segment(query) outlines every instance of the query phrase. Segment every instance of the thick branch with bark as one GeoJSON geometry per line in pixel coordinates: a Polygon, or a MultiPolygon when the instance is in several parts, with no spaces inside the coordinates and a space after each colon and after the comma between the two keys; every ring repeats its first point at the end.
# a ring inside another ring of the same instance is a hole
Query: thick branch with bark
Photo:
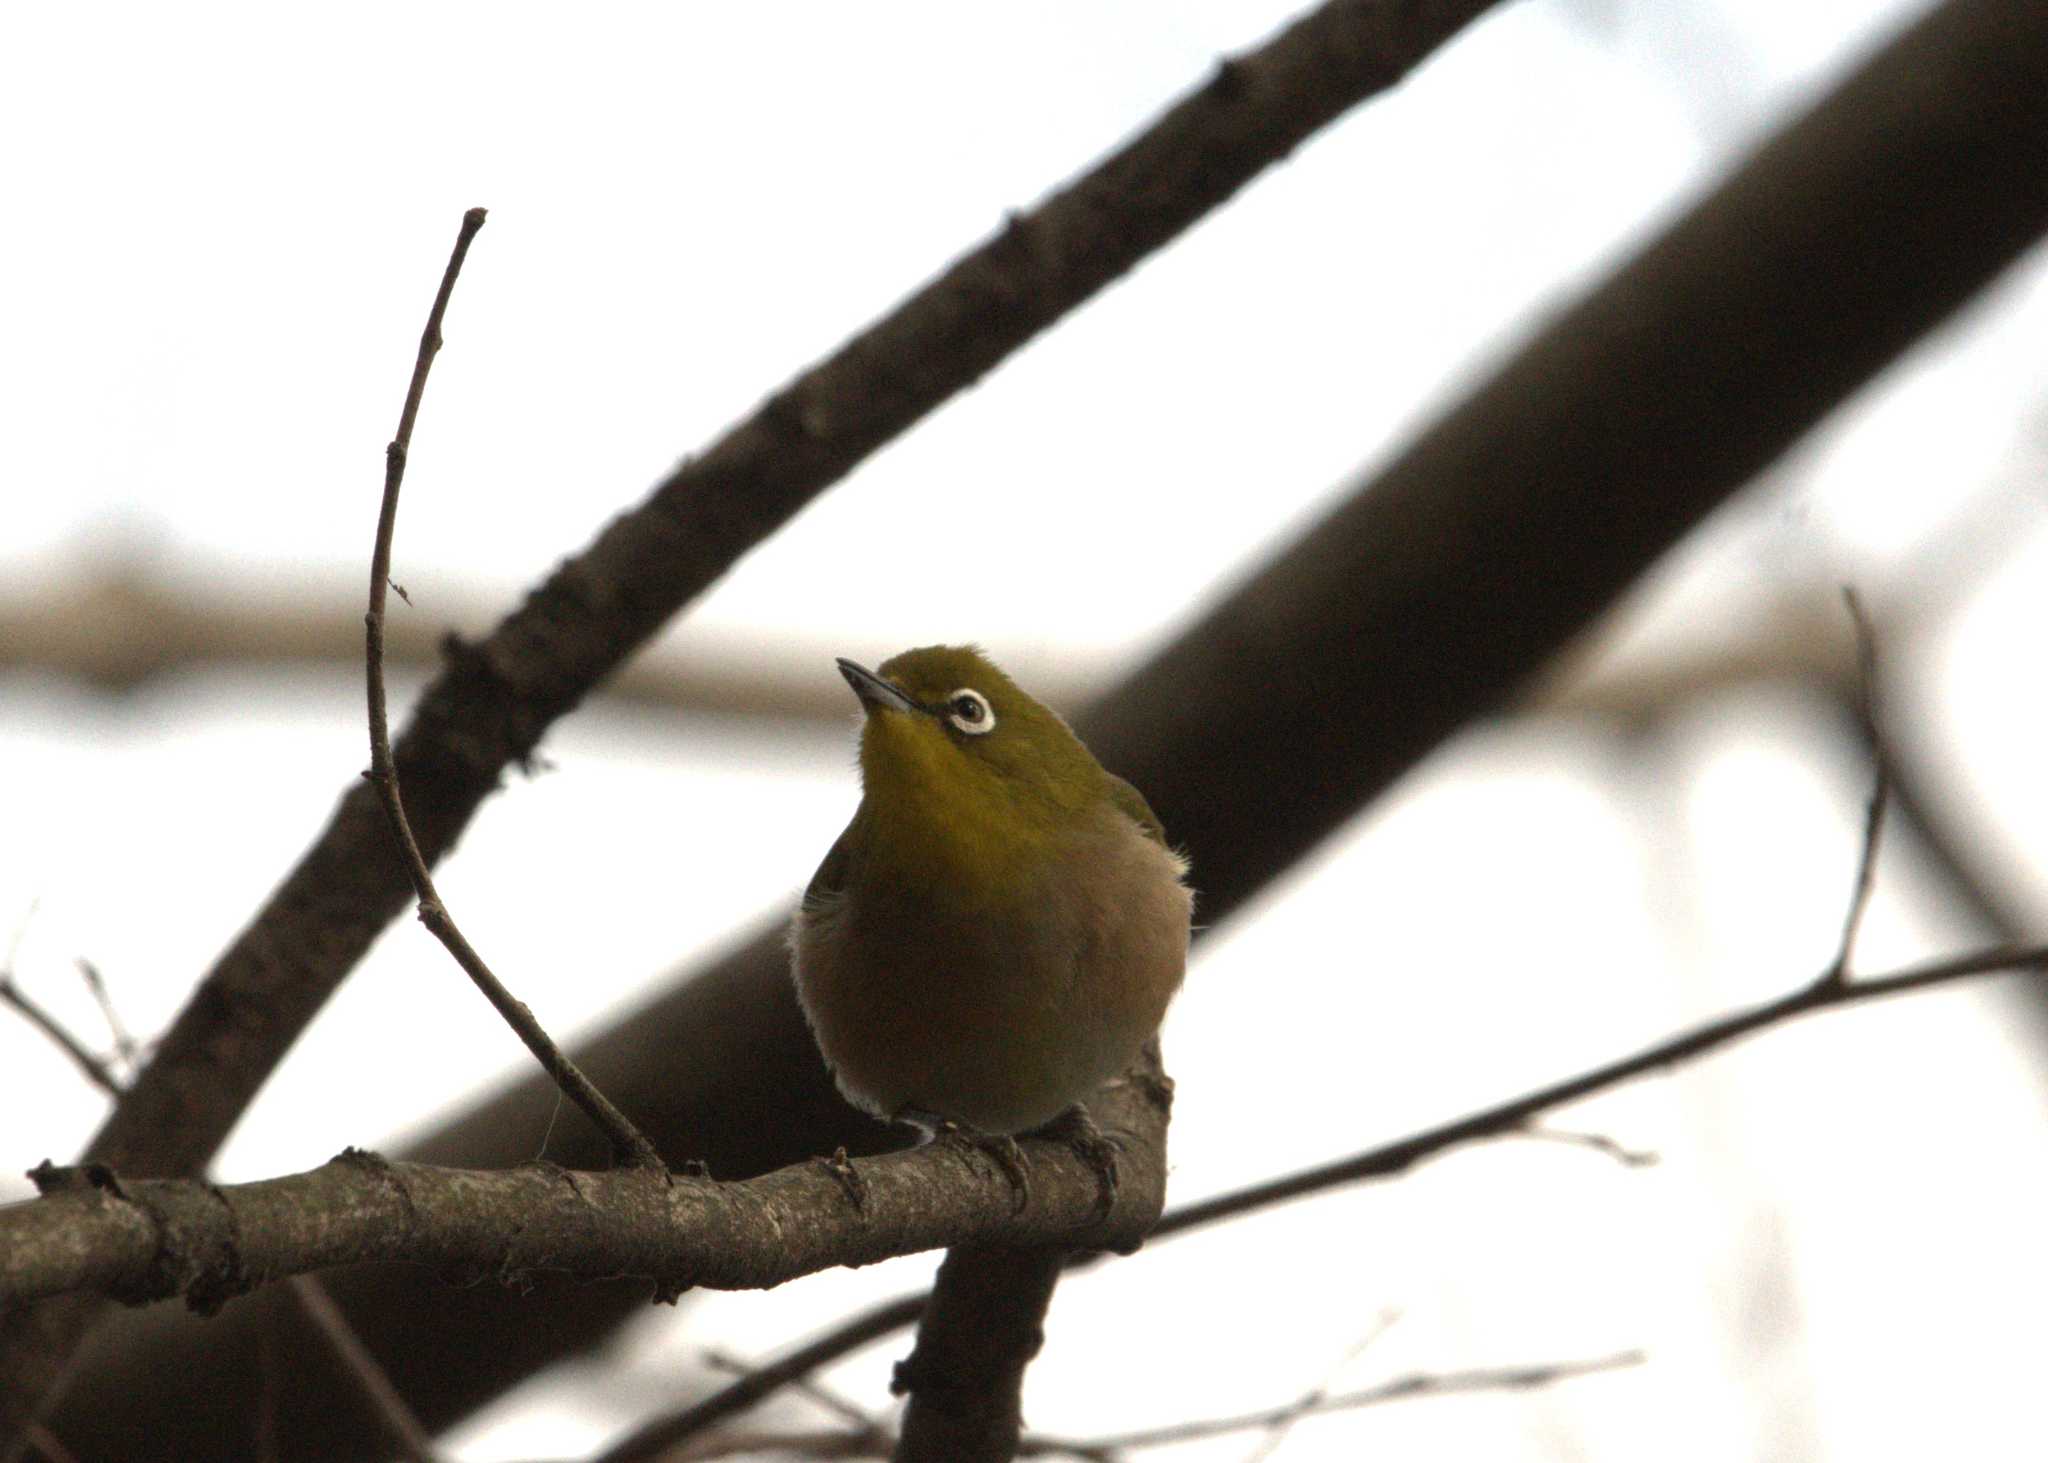
{"type": "Polygon", "coordinates": [[[1164,1110],[1132,1083],[1099,1104],[1126,1147],[1121,1180],[1106,1207],[1099,1174],[1071,1146],[1052,1138],[1021,1142],[1028,1182],[1022,1194],[1003,1168],[967,1143],[947,1141],[875,1158],[805,1163],[737,1184],[635,1169],[578,1173],[547,1163],[487,1171],[417,1166],[354,1149],[307,1173],[235,1186],[192,1180],[125,1180],[102,1168],[36,1170],[45,1196],[0,1210],[0,1307],[86,1289],[134,1304],[180,1296],[202,1313],[257,1285],[318,1269],[374,1261],[401,1261],[453,1277],[519,1284],[537,1271],[587,1278],[639,1277],[670,1298],[689,1288],[767,1288],[830,1266],[863,1264],[952,1244],[1134,1249],[1157,1218],[1164,1195],[1164,1110]]]}
{"type": "MultiPolygon", "coordinates": [[[[1687,529],[1883,365],[2005,267],[2048,223],[2048,37],[2027,0],[1950,0],[1887,47],[1428,430],[1390,466],[1079,723],[1103,761],[1143,787],[1170,831],[1194,848],[1207,922],[1234,908],[1465,721],[1497,705],[1687,529]]],[[[859,1138],[859,1123],[833,1094],[789,991],[778,941],[766,932],[702,975],[659,996],[576,1055],[596,1083],[633,1111],[670,1152],[702,1154],[719,1173],[753,1172],[859,1138]]],[[[430,1421],[449,1421],[538,1366],[604,1335],[634,1303],[630,1292],[513,1312],[483,1296],[456,1307],[394,1275],[346,1276],[344,1302],[430,1421]]],[[[212,984],[216,1021],[237,997],[316,1004],[406,892],[336,858],[378,830],[366,800],[363,827],[314,853],[212,984]]],[[[234,1406],[236,1378],[252,1374],[246,1338],[208,1359],[205,1337],[131,1332],[106,1360],[94,1400],[63,1415],[66,1436],[101,1439],[132,1423],[141,1378],[171,1363],[224,1370],[195,1396],[234,1406]]],[[[413,1151],[436,1162],[513,1163],[531,1156],[556,1104],[537,1080],[472,1110],[413,1151]]],[[[447,778],[425,777],[437,809],[422,840],[439,849],[465,816],[480,775],[457,758],[447,778]]],[[[544,625],[515,619],[484,657],[516,664],[553,644],[544,625]]],[[[497,746],[442,699],[419,734],[456,746],[497,746]]],[[[336,1456],[352,1446],[345,1427],[325,1416],[292,1439],[300,1457],[336,1456]]],[[[151,1428],[217,1425],[189,1396],[177,1417],[152,1417],[151,1428]]],[[[535,604],[575,610],[583,570],[535,604]]],[[[470,703],[486,728],[508,713],[496,694],[470,703]]],[[[589,1155],[589,1133],[562,1133],[570,1155],[589,1155]]],[[[675,574],[693,578],[702,559],[680,548],[675,574]]]]}

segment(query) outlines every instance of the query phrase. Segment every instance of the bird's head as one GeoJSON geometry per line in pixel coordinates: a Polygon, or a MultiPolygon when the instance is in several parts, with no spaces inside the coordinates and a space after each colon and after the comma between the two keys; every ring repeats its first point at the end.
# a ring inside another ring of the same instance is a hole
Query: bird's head
{"type": "Polygon", "coordinates": [[[902,652],[872,671],[842,657],[837,665],[862,702],[865,717],[859,753],[866,793],[886,803],[921,805],[952,817],[1046,819],[1076,815],[1107,795],[1107,778],[1098,763],[1059,716],[1029,696],[974,646],[929,646],[902,652]]]}

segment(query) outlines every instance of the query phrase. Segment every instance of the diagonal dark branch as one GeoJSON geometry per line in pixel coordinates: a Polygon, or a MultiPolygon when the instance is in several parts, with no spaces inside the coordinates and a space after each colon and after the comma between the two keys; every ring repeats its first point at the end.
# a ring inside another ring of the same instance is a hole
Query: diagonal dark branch
{"type": "Polygon", "coordinates": [[[371,764],[365,775],[381,802],[418,902],[418,915],[563,1092],[611,1140],[615,1154],[639,1167],[667,1172],[653,1144],[589,1080],[550,1037],[524,1002],[516,999],[469,942],[440,897],[405,811],[399,777],[391,753],[384,679],[384,627],[396,517],[413,430],[430,367],[442,344],[442,320],[470,245],[485,221],[486,210],[474,207],[466,213],[421,338],[397,433],[387,448],[385,477],[373,550],[365,628],[365,669],[371,764]]]}

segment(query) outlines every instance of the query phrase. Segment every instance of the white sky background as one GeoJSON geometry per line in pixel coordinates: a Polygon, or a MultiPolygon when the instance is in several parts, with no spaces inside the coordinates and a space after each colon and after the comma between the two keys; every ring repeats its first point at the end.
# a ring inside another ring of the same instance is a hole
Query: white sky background
{"type": "MultiPolygon", "coordinates": [[[[395,567],[420,617],[479,590],[507,603],[674,462],[1298,7],[1221,1],[1140,6],[355,6],[343,21],[298,7],[14,7],[0,24],[0,398],[9,480],[0,585],[24,594],[124,556],[210,590],[360,594],[382,462],[425,308],[464,206],[492,209],[459,288],[413,454],[395,567]]],[[[1975,990],[1826,1018],[1560,1118],[1663,1156],[1640,1172],[1563,1144],[1500,1144],[1158,1249],[1062,1288],[1026,1403],[1035,1425],[1078,1435],[1273,1404],[1319,1382],[1388,1307],[1401,1319],[1337,1380],[1647,1349],[1648,1367],[1536,1394],[1413,1404],[1300,1426],[1281,1458],[2022,1457],[2037,1317],[2048,1307],[2041,1061],[2012,1002],[1975,990]]],[[[1132,664],[1234,574],[1914,7],[1728,0],[1529,2],[1485,20],[1394,96],[1356,112],[1153,262],[866,465],[728,577],[674,635],[799,664],[974,637],[1016,670],[1132,664]]],[[[1520,1090],[1811,975],[1837,938],[1865,781],[1824,705],[1768,686],[1679,708],[1638,739],[1568,722],[1517,722],[1468,734],[1205,946],[1167,1033],[1179,1089],[1173,1195],[1184,1200],[1350,1150],[1520,1090]]],[[[1657,575],[1616,628],[1639,658],[1852,578],[1878,606],[1926,609],[1886,666],[1894,695],[2024,887],[2041,860],[2038,641],[2048,271],[2037,256],[1853,405],[1657,575]]],[[[356,677],[266,672],[184,679],[118,701],[54,678],[0,679],[0,937],[26,920],[17,975],[81,1029],[96,1029],[68,962],[93,956],[136,1029],[165,1023],[366,761],[356,677]]],[[[595,707],[548,738],[553,771],[490,802],[444,875],[470,934],[560,1035],[589,1028],[659,972],[793,895],[855,801],[848,735],[595,707]]],[[[233,1180],[312,1167],[346,1144],[391,1144],[523,1058],[429,937],[408,922],[385,938],[272,1081],[218,1165],[233,1180]]],[[[464,1461],[576,1453],[661,1403],[672,1364],[706,1344],[757,1355],[931,1271],[923,1258],[650,1313],[619,1352],[541,1378],[460,1431],[464,1461]]],[[[38,1038],[0,1024],[0,1171],[75,1152],[103,1105],[38,1038]]],[[[1873,971],[1975,937],[1904,852],[1886,863],[1863,949],[1873,971]]],[[[901,1345],[856,1357],[834,1380],[873,1402],[901,1345]]],[[[1243,1436],[1172,1456],[1244,1458],[1243,1436]]]]}

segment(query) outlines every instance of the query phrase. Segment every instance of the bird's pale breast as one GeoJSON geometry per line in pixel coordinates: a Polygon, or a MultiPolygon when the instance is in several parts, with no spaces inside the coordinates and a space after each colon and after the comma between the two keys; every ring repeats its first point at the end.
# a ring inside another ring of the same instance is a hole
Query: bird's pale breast
{"type": "Polygon", "coordinates": [[[916,1108],[993,1133],[1020,1132],[1049,1121],[1123,1071],[1156,1029],[1185,969],[1191,907],[1182,862],[1113,807],[1105,806],[1043,850],[1021,860],[1001,886],[969,900],[960,891],[985,886],[946,877],[944,862],[925,853],[911,870],[871,866],[854,871],[854,885],[798,915],[791,939],[799,997],[840,1088],[853,1103],[885,1119],[916,1108]]]}

